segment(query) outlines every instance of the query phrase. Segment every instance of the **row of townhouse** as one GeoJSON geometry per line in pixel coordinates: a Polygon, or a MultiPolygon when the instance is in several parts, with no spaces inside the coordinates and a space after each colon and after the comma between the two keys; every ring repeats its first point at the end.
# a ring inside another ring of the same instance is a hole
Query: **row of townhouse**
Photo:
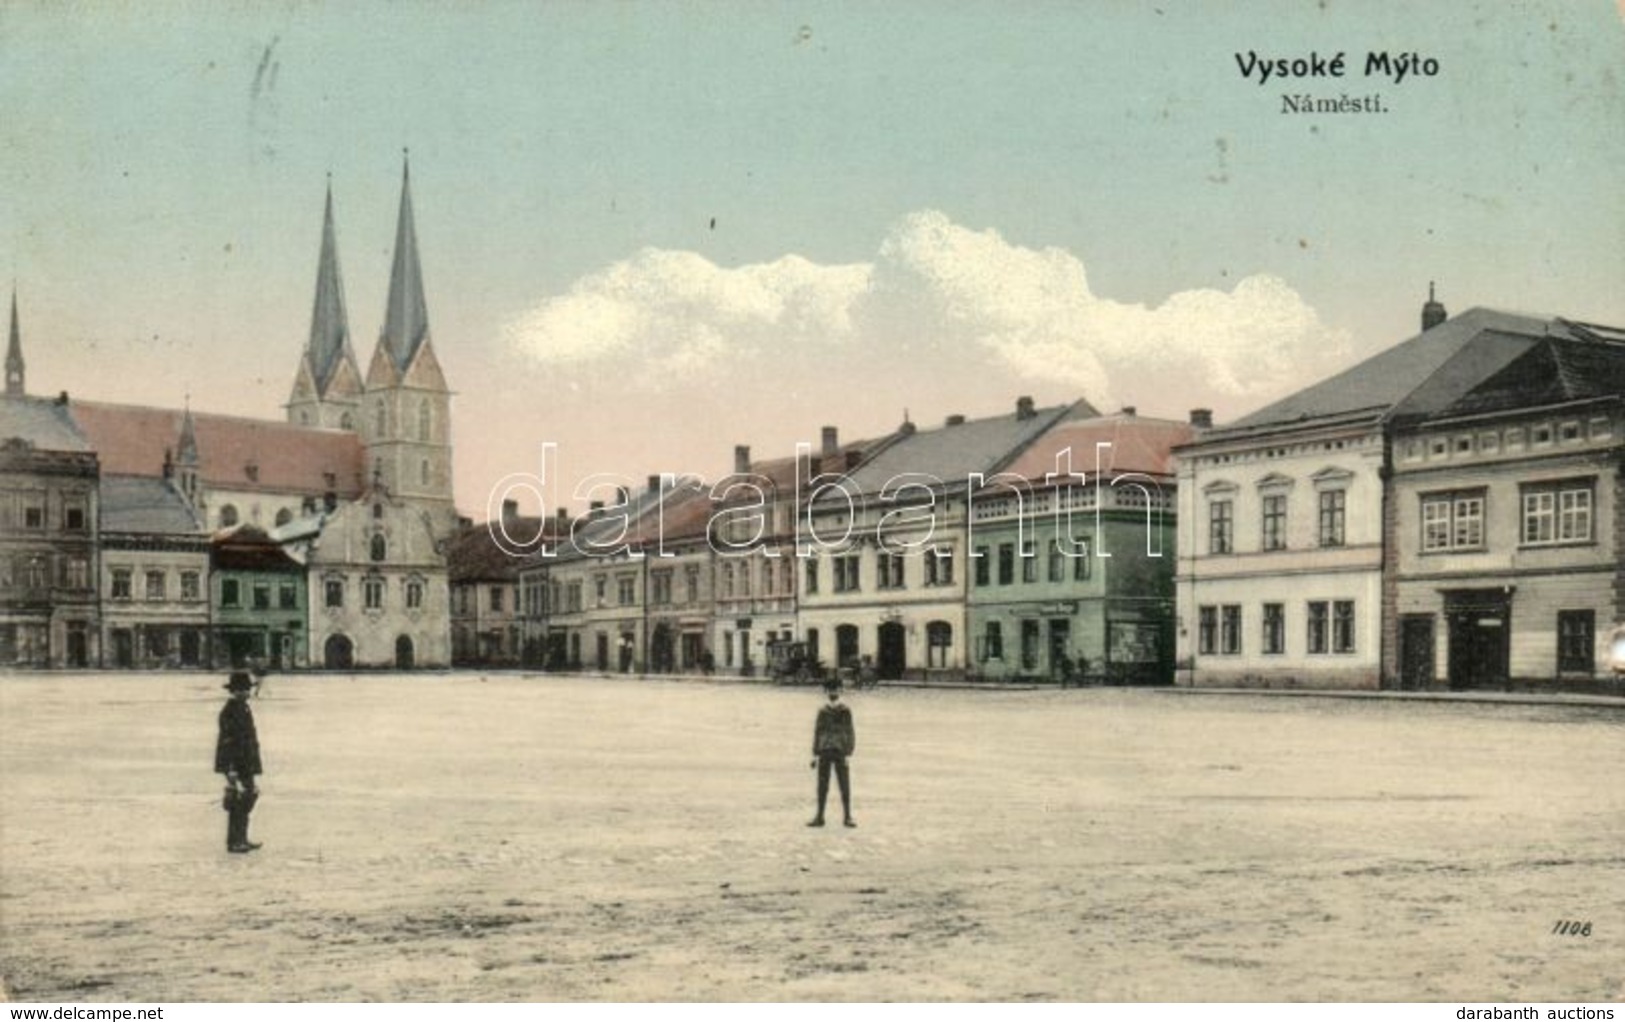
{"type": "Polygon", "coordinates": [[[1178,681],[1188,685],[1351,688],[1594,687],[1608,683],[1609,637],[1625,613],[1625,333],[1610,327],[1473,309],[1451,319],[1430,295],[1420,334],[1349,369],[1179,447],[1178,681]]]}
{"type": "Polygon", "coordinates": [[[734,471],[716,483],[652,477],[639,493],[624,487],[581,519],[520,517],[510,504],[500,522],[469,527],[451,549],[454,652],[461,662],[644,673],[689,672],[764,673],[781,643],[801,643],[809,659],[834,668],[866,665],[882,678],[953,676],[1060,678],[1070,673],[1121,682],[1152,683],[1171,681],[1173,662],[1173,473],[1170,450],[1199,430],[1190,423],[1138,417],[1132,408],[1104,417],[1085,403],[1041,409],[1024,397],[1009,414],[968,421],[957,414],[931,430],[908,423],[885,437],[842,443],[832,427],[792,457],[752,462],[748,447],[736,447],[734,471]]]}
{"type": "Polygon", "coordinates": [[[376,346],[364,374],[352,343],[339,266],[331,186],[325,204],[309,338],[295,364],[284,421],[119,404],[29,396],[16,295],[12,296],[4,394],[0,396],[0,665],[139,667],[261,662],[280,667],[445,666],[451,659],[446,548],[458,525],[452,498],[451,395],[431,339],[407,173],[404,167],[386,307],[376,346]]]}

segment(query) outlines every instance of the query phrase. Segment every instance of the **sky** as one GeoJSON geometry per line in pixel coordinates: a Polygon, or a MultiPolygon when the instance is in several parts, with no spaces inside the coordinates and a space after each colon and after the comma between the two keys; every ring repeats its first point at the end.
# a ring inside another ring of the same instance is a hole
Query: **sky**
{"type": "Polygon", "coordinates": [[[0,262],[17,294],[30,391],[280,419],[310,327],[324,195],[330,175],[351,333],[364,369],[382,325],[403,159],[407,148],[433,345],[452,387],[456,494],[461,511],[479,519],[499,478],[537,470],[543,442],[557,443],[562,477],[727,471],[737,443],[761,457],[786,456],[833,424],[844,439],[885,434],[902,422],[1011,413],[1018,395],[1177,418],[1205,406],[1224,422],[1415,334],[1430,280],[1452,314],[1476,305],[1625,326],[1625,2],[1255,2],[980,2],[802,3],[688,2],[55,4],[0,2],[0,262]],[[1236,57],[1347,57],[1344,77],[1244,77],[1236,57]],[[1285,94],[1379,103],[1383,113],[1283,113],[1285,94]],[[1435,73],[1366,76],[1368,52],[1411,55],[1435,73]]]}

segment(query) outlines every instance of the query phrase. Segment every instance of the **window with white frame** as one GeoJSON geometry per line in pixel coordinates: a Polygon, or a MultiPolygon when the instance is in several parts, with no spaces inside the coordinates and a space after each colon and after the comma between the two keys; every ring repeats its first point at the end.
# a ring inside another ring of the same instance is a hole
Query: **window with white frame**
{"type": "Polygon", "coordinates": [[[1524,486],[1522,490],[1522,522],[1521,539],[1524,546],[1590,542],[1592,535],[1594,479],[1524,486]]]}
{"type": "Polygon", "coordinates": [[[1485,490],[1426,494],[1421,498],[1422,548],[1424,552],[1436,552],[1482,548],[1485,543],[1484,519],[1485,515],[1485,490]]]}

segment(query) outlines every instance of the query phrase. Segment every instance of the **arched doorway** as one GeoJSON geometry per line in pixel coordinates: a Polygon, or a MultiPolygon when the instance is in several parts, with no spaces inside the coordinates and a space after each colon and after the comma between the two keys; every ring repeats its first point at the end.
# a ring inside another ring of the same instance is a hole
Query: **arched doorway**
{"type": "Polygon", "coordinates": [[[342,634],[334,634],[327,639],[324,648],[324,665],[327,669],[340,670],[347,670],[353,667],[353,645],[350,639],[342,634]]]}
{"type": "Polygon", "coordinates": [[[905,630],[900,622],[885,622],[878,627],[878,654],[876,666],[878,677],[882,680],[896,680],[902,678],[906,665],[905,630]]]}
{"type": "Polygon", "coordinates": [[[414,666],[414,645],[410,636],[401,635],[396,639],[395,650],[396,667],[403,670],[411,670],[414,666]]]}

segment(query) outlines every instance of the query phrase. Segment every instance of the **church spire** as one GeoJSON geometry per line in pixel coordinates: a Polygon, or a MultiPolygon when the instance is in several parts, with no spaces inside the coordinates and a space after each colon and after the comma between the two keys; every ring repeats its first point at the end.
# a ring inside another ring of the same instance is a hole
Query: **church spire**
{"type": "Polygon", "coordinates": [[[177,446],[177,462],[183,466],[197,466],[199,459],[199,455],[196,437],[194,419],[190,410],[188,394],[180,430],[177,446]]]}
{"type": "Polygon", "coordinates": [[[333,374],[349,347],[349,330],[337,251],[331,182],[329,178],[326,196],[323,230],[308,351],[314,380],[318,395],[325,394],[333,374]]]}
{"type": "Polygon", "coordinates": [[[410,193],[409,164],[403,156],[403,179],[394,255],[384,327],[380,342],[398,370],[404,372],[428,336],[428,323],[410,193]]]}
{"type": "Polygon", "coordinates": [[[22,355],[16,292],[14,287],[11,301],[9,343],[6,359],[6,384],[5,391],[8,396],[22,396],[25,391],[25,363],[22,355]]]}

